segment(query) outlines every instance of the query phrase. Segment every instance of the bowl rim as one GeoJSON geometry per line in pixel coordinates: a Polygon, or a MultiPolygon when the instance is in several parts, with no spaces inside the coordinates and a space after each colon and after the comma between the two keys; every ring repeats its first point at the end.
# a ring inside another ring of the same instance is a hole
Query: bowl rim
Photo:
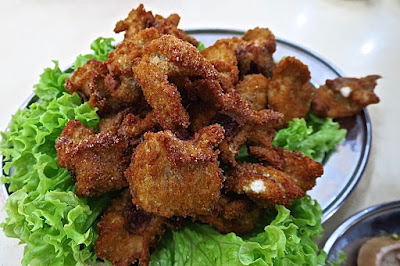
{"type": "Polygon", "coordinates": [[[377,204],[366,208],[362,210],[357,212],[348,218],[343,222],[337,228],[329,237],[325,242],[323,249],[328,256],[332,252],[332,248],[336,243],[346,232],[350,230],[360,222],[371,217],[376,215],[380,213],[383,213],[390,210],[397,209],[400,211],[400,200],[396,200],[398,201],[393,201],[377,204]]]}

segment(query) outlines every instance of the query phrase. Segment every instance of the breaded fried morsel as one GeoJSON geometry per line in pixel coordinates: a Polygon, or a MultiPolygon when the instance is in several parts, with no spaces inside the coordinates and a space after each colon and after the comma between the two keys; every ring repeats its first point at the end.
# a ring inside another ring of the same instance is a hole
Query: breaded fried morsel
{"type": "Polygon", "coordinates": [[[243,235],[252,232],[260,219],[263,212],[263,209],[243,195],[231,195],[221,194],[221,196],[217,203],[215,208],[211,214],[207,215],[194,217],[193,220],[197,220],[208,224],[216,228],[220,233],[225,234],[233,232],[239,235],[243,235]]]}
{"type": "Polygon", "coordinates": [[[309,103],[312,96],[312,87],[309,82],[311,78],[310,73],[307,66],[294,57],[286,57],[279,62],[274,71],[272,79],[269,84],[268,91],[268,104],[269,108],[284,114],[284,120],[282,125],[284,126],[294,118],[305,118],[309,108],[309,103]]]}
{"type": "Polygon", "coordinates": [[[240,163],[228,171],[224,185],[226,190],[240,194],[244,194],[261,206],[265,208],[272,208],[277,204],[283,205],[289,208],[294,200],[299,199],[305,196],[305,192],[301,189],[291,176],[270,166],[264,166],[260,164],[250,163],[240,163]]]}
{"type": "Polygon", "coordinates": [[[241,81],[237,84],[235,88],[239,93],[241,97],[250,102],[252,110],[261,110],[266,108],[267,104],[268,79],[263,76],[264,75],[258,74],[252,74],[250,75],[245,75],[241,81]]]}
{"type": "Polygon", "coordinates": [[[144,8],[143,4],[140,4],[137,9],[134,9],[131,11],[126,19],[118,22],[114,30],[117,34],[118,33],[125,31],[125,40],[136,34],[140,31],[149,28],[153,27],[158,30],[162,34],[169,34],[188,42],[197,47],[198,42],[192,37],[188,35],[182,30],[177,28],[179,23],[180,19],[179,15],[175,14],[171,14],[167,19],[159,15],[154,16],[151,11],[147,12],[144,8]]]}
{"type": "Polygon", "coordinates": [[[88,128],[78,120],[70,120],[66,125],[56,143],[57,156],[59,166],[67,169],[76,180],[76,184],[77,188],[75,192],[79,197],[90,196],[97,196],[110,191],[118,190],[129,185],[124,175],[124,171],[129,165],[130,159],[127,141],[111,134],[102,132],[96,135],[93,130],[88,128]]]}
{"type": "Polygon", "coordinates": [[[148,265],[150,260],[150,249],[156,247],[160,236],[164,234],[166,228],[167,218],[156,216],[137,209],[133,204],[129,190],[125,190],[119,198],[113,200],[111,206],[108,207],[97,226],[99,235],[95,243],[96,256],[107,260],[117,266],[128,266],[139,260],[140,265],[148,265]]]}
{"type": "Polygon", "coordinates": [[[377,84],[377,81],[382,76],[376,75],[370,75],[360,79],[354,78],[337,78],[333,80],[327,80],[325,85],[318,88],[315,92],[313,96],[311,107],[312,112],[318,116],[335,118],[351,116],[360,113],[362,109],[371,104],[379,103],[379,97],[373,92],[377,84]]]}
{"type": "Polygon", "coordinates": [[[232,46],[228,42],[222,41],[218,41],[214,44],[204,49],[201,53],[205,58],[211,62],[220,75],[220,79],[222,80],[222,88],[230,88],[235,86],[239,79],[239,75],[238,62],[236,56],[236,52],[232,46]]]}
{"type": "Polygon", "coordinates": [[[71,94],[75,92],[85,101],[89,102],[91,108],[98,108],[98,114],[102,117],[106,116],[111,113],[119,111],[131,106],[133,102],[139,101],[144,98],[140,89],[133,78],[122,76],[117,83],[109,79],[110,77],[106,63],[91,58],[88,62],[75,70],[71,77],[66,79],[65,88],[71,94]]]}
{"type": "Polygon", "coordinates": [[[231,115],[244,122],[255,123],[264,123],[270,121],[280,120],[282,114],[269,110],[256,111],[251,109],[249,103],[243,100],[237,92],[232,89],[226,92],[221,87],[219,74],[210,62],[203,57],[196,48],[181,40],[169,35],[164,35],[153,41],[145,48],[143,57],[139,64],[133,67],[133,70],[137,81],[140,85],[147,101],[153,108],[158,121],[163,128],[177,131],[181,128],[187,128],[189,124],[189,116],[181,101],[182,101],[177,85],[172,82],[175,78],[180,80],[179,84],[181,89],[188,91],[189,93],[198,97],[204,102],[208,102],[216,106],[223,113],[231,115]]]}
{"type": "Polygon", "coordinates": [[[111,75],[125,74],[132,73],[132,66],[140,60],[143,52],[143,48],[147,45],[153,40],[158,38],[162,35],[154,28],[149,28],[138,32],[138,33],[125,40],[116,46],[114,50],[110,52],[106,61],[107,66],[111,75]]]}
{"type": "Polygon", "coordinates": [[[128,141],[132,147],[135,147],[139,142],[145,132],[152,132],[159,128],[157,121],[153,112],[147,113],[144,118],[133,114],[134,109],[129,108],[120,112],[105,117],[100,120],[98,127],[100,132],[109,133],[117,136],[128,141]]]}
{"type": "Polygon", "coordinates": [[[98,107],[100,112],[105,111],[107,105],[109,100],[110,94],[104,84],[104,78],[107,72],[107,66],[102,62],[94,59],[90,59],[87,63],[80,67],[76,69],[71,77],[66,79],[65,88],[71,94],[75,92],[79,94],[82,99],[89,102],[91,108],[98,107]]]}
{"type": "Polygon", "coordinates": [[[109,71],[105,78],[105,84],[109,91],[112,97],[131,104],[143,101],[143,94],[139,85],[135,79],[131,67],[139,62],[141,58],[143,48],[153,40],[160,37],[161,35],[156,29],[151,28],[149,29],[145,29],[132,36],[116,46],[114,50],[109,54],[108,58],[105,62],[109,71]]]}
{"type": "Polygon", "coordinates": [[[237,163],[234,157],[239,154],[239,150],[242,145],[247,145],[249,154],[256,157],[261,161],[266,161],[272,164],[276,167],[281,167],[283,163],[281,157],[277,153],[272,143],[276,133],[276,129],[271,128],[277,124],[254,126],[245,125],[232,137],[228,137],[222,141],[219,147],[221,153],[220,157],[222,161],[230,165],[235,166],[237,163]]]}
{"type": "Polygon", "coordinates": [[[266,77],[271,77],[274,69],[275,65],[272,54],[276,51],[276,41],[275,37],[269,29],[265,28],[260,28],[256,27],[256,28],[249,30],[241,37],[241,41],[238,43],[236,52],[239,64],[240,75],[253,74],[262,74],[266,77]]]}
{"type": "Polygon", "coordinates": [[[202,54],[214,64],[215,68],[222,72],[232,81],[234,86],[238,79],[238,74],[242,77],[248,74],[261,74],[268,78],[272,76],[272,73],[275,66],[273,58],[273,54],[276,49],[276,38],[268,28],[257,28],[247,31],[241,38],[235,37],[228,39],[223,39],[216,41],[216,43],[202,51],[202,54]],[[235,56],[234,61],[231,55],[235,56]]]}
{"type": "Polygon", "coordinates": [[[211,124],[212,119],[217,115],[217,108],[213,105],[212,104],[201,101],[195,101],[197,102],[193,102],[188,106],[187,110],[189,114],[190,120],[189,130],[194,133],[211,124]]]}
{"type": "Polygon", "coordinates": [[[155,133],[146,133],[144,141],[138,145],[132,157],[132,162],[125,173],[135,205],[139,208],[151,213],[166,217],[196,215],[205,215],[210,213],[219,197],[222,186],[222,171],[219,167],[217,156],[218,152],[214,152],[213,148],[221,142],[225,131],[220,125],[211,125],[198,132],[192,140],[183,141],[179,139],[170,131],[163,131],[155,133]]]}
{"type": "Polygon", "coordinates": [[[283,165],[279,169],[286,173],[290,175],[301,188],[302,190],[307,191],[312,189],[316,184],[316,179],[322,176],[323,172],[323,165],[320,163],[315,161],[309,157],[304,155],[300,152],[296,151],[290,151],[286,149],[282,148],[274,148],[279,155],[283,161],[283,165]]]}

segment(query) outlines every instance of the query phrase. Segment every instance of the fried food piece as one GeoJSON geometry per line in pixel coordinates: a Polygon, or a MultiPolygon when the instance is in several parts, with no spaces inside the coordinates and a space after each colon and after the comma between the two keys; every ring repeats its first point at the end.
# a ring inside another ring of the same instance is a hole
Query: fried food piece
{"type": "Polygon", "coordinates": [[[220,233],[225,234],[233,232],[239,235],[243,235],[252,232],[260,219],[263,212],[263,209],[247,198],[242,196],[221,194],[221,196],[215,208],[211,214],[203,216],[200,215],[193,218],[193,220],[197,220],[208,224],[216,228],[220,233]]]}
{"type": "Polygon", "coordinates": [[[220,79],[222,80],[222,85],[225,89],[233,87],[238,82],[239,78],[239,73],[238,64],[235,51],[230,44],[224,41],[217,41],[215,44],[204,49],[201,53],[205,58],[211,62],[220,75],[220,79]]]}
{"type": "Polygon", "coordinates": [[[127,103],[139,105],[144,104],[144,97],[140,87],[134,77],[132,70],[132,66],[136,64],[141,59],[144,47],[149,44],[153,40],[158,38],[162,35],[155,29],[151,28],[149,29],[145,29],[125,40],[116,47],[109,55],[105,63],[109,71],[109,72],[105,78],[105,84],[109,91],[112,97],[118,99],[127,103]]]}
{"type": "Polygon", "coordinates": [[[305,118],[309,108],[309,103],[312,96],[312,87],[309,82],[311,78],[310,73],[307,66],[297,59],[293,57],[286,57],[279,62],[274,71],[272,79],[269,84],[268,91],[268,107],[284,114],[284,118],[282,126],[284,126],[294,118],[305,118]]]}
{"type": "Polygon", "coordinates": [[[177,28],[179,23],[180,19],[179,15],[175,14],[170,15],[167,19],[159,15],[153,16],[152,11],[146,12],[143,5],[144,4],[140,4],[137,9],[133,9],[125,20],[119,21],[116,25],[114,32],[118,33],[125,31],[125,39],[127,39],[144,29],[153,27],[158,30],[162,34],[169,34],[188,42],[197,47],[198,42],[192,37],[188,35],[182,30],[177,28]]]}
{"type": "Polygon", "coordinates": [[[125,137],[131,141],[131,144],[136,143],[139,138],[146,132],[151,132],[160,127],[153,112],[149,112],[142,120],[140,117],[130,113],[125,116],[120,128],[118,132],[119,135],[125,137]]]}
{"type": "MultiPolygon", "coordinates": [[[[232,81],[237,81],[237,67],[239,70],[240,77],[249,74],[261,74],[268,78],[272,76],[272,73],[275,66],[273,58],[273,54],[276,49],[276,38],[268,28],[257,28],[247,31],[241,38],[235,37],[228,39],[223,39],[219,40],[213,45],[202,51],[203,55],[212,62],[218,71],[228,73],[230,73],[230,77],[232,81]],[[235,55],[235,60],[233,60],[233,55],[235,55]],[[226,70],[222,71],[224,67],[226,70]]],[[[233,82],[233,86],[237,83],[233,82]]]]}
{"type": "Polygon", "coordinates": [[[251,108],[254,110],[261,110],[266,108],[267,104],[267,99],[268,81],[263,75],[259,74],[252,74],[250,75],[245,75],[241,81],[236,85],[236,90],[240,93],[241,97],[250,102],[251,108]]]}
{"type": "Polygon", "coordinates": [[[146,28],[149,28],[154,22],[154,17],[151,11],[147,12],[144,8],[143,4],[140,4],[137,9],[132,9],[129,14],[127,18],[118,22],[114,30],[115,33],[125,32],[125,38],[128,38],[136,34],[140,31],[146,28]]]}
{"type": "Polygon", "coordinates": [[[263,161],[266,161],[272,164],[276,167],[281,167],[283,162],[281,158],[277,152],[272,144],[272,142],[275,136],[276,132],[271,126],[267,124],[266,126],[252,126],[246,125],[240,129],[238,133],[235,136],[226,138],[219,146],[221,153],[220,157],[222,161],[233,166],[238,165],[234,157],[239,154],[239,149],[244,145],[248,145],[248,153],[253,156],[254,156],[263,161]]]}
{"type": "Polygon", "coordinates": [[[140,60],[143,52],[143,48],[147,45],[153,40],[158,38],[162,35],[154,28],[149,28],[141,31],[120,43],[115,48],[109,55],[106,63],[111,75],[125,74],[132,73],[132,66],[140,60]]]}
{"type": "Polygon", "coordinates": [[[248,148],[248,153],[253,156],[257,157],[259,160],[273,164],[277,168],[281,167],[283,163],[282,159],[276,151],[275,147],[271,144],[275,137],[276,129],[270,128],[260,126],[255,128],[251,133],[250,137],[247,142],[248,148]]]}
{"type": "Polygon", "coordinates": [[[249,126],[244,126],[233,136],[225,139],[220,143],[219,148],[221,153],[220,158],[223,162],[234,166],[238,164],[237,163],[235,159],[235,156],[239,154],[239,151],[240,147],[244,145],[247,141],[249,137],[249,135],[251,131],[249,126]]]}
{"type": "Polygon", "coordinates": [[[67,91],[71,94],[75,92],[79,94],[79,95],[84,101],[88,101],[91,108],[98,108],[100,113],[109,111],[108,105],[113,104],[110,98],[110,94],[104,84],[104,77],[107,73],[107,69],[106,65],[102,62],[95,59],[90,59],[87,63],[77,69],[70,78],[67,78],[64,86],[67,91]]]}
{"type": "Polygon", "coordinates": [[[111,113],[117,112],[126,108],[135,106],[136,109],[145,109],[148,105],[144,98],[142,91],[139,85],[136,81],[131,67],[141,59],[143,47],[153,40],[162,35],[155,29],[145,29],[117,46],[115,50],[110,53],[108,59],[104,62],[93,59],[77,69],[73,74],[71,78],[67,80],[65,87],[70,93],[77,92],[84,101],[89,101],[90,106],[99,108],[99,114],[103,117],[107,116],[111,113]]]}
{"type": "Polygon", "coordinates": [[[249,30],[241,37],[241,41],[238,43],[236,51],[241,76],[248,74],[256,74],[260,73],[266,77],[271,77],[275,64],[272,56],[276,49],[276,41],[275,37],[269,29],[265,28],[258,28],[249,30]]]}
{"type": "Polygon", "coordinates": [[[169,82],[169,76],[179,75],[182,76],[194,75],[200,68],[193,64],[198,61],[199,53],[196,48],[171,36],[165,35],[160,38],[153,41],[146,49],[142,59],[138,65],[132,68],[138,82],[141,86],[146,99],[153,108],[158,121],[164,129],[188,128],[189,122],[189,117],[185,109],[181,103],[181,97],[175,85],[169,82]],[[182,60],[187,57],[187,61],[184,68],[182,60]],[[192,63],[191,67],[188,63],[192,63]]]}
{"type": "Polygon", "coordinates": [[[378,75],[370,75],[360,79],[354,78],[337,78],[333,80],[327,80],[325,85],[318,88],[315,92],[313,96],[311,107],[312,112],[318,116],[335,118],[351,116],[360,113],[362,109],[371,104],[379,103],[379,97],[373,92],[377,84],[376,80],[382,77],[378,75]]]}
{"type": "Polygon", "coordinates": [[[190,104],[187,110],[189,114],[190,118],[190,122],[189,129],[194,133],[211,124],[212,119],[217,115],[217,108],[211,104],[202,101],[198,101],[190,104]]]}
{"type": "Polygon", "coordinates": [[[98,125],[99,132],[109,133],[115,135],[128,141],[132,147],[137,146],[142,139],[142,135],[146,132],[152,132],[159,128],[155,115],[151,112],[147,113],[143,119],[141,117],[133,113],[134,109],[133,108],[129,108],[115,114],[110,115],[101,119],[98,125]]]}
{"type": "Polygon", "coordinates": [[[126,80],[122,77],[122,85],[115,84],[106,78],[109,77],[106,63],[91,58],[89,61],[75,71],[70,78],[66,79],[66,83],[64,85],[65,89],[71,94],[75,92],[79,94],[83,101],[88,101],[91,108],[98,108],[98,112],[101,117],[107,116],[108,114],[122,110],[130,107],[133,102],[143,98],[141,91],[137,91],[136,82],[133,80],[126,80]],[[121,89],[117,89],[118,85],[121,89]],[[125,85],[125,88],[120,87],[125,85]]]}
{"type": "Polygon", "coordinates": [[[88,128],[78,120],[70,120],[66,125],[56,143],[56,147],[59,166],[67,169],[76,180],[76,184],[77,188],[75,192],[79,197],[90,196],[98,196],[110,191],[118,190],[128,185],[127,181],[123,174],[126,168],[129,166],[130,160],[128,145],[127,141],[111,134],[102,132],[96,135],[93,130],[88,128]]]}
{"type": "Polygon", "coordinates": [[[262,123],[270,121],[277,121],[281,119],[281,114],[268,110],[255,111],[250,108],[249,103],[241,99],[240,95],[235,90],[224,91],[220,84],[219,76],[219,72],[215,70],[212,64],[201,55],[196,48],[170,35],[165,35],[155,40],[146,47],[142,59],[138,65],[133,67],[134,73],[138,82],[141,86],[146,99],[153,108],[158,121],[164,129],[176,130],[180,128],[187,128],[189,124],[189,117],[181,102],[181,96],[176,85],[171,82],[175,77],[183,80],[180,84],[187,84],[182,89],[187,90],[196,95],[204,102],[209,102],[214,105],[222,112],[229,115],[236,116],[238,120],[254,123],[262,123]],[[194,79],[193,83],[190,79],[194,79]]]}
{"type": "Polygon", "coordinates": [[[166,217],[196,215],[205,215],[212,211],[215,203],[219,198],[222,185],[222,171],[217,160],[218,151],[214,152],[212,148],[219,144],[223,137],[224,131],[220,125],[211,125],[197,133],[192,140],[183,141],[179,139],[170,131],[165,131],[154,133],[146,133],[144,141],[138,145],[132,157],[132,162],[125,173],[135,205],[139,208],[151,213],[166,217]]]}
{"type": "Polygon", "coordinates": [[[289,208],[294,200],[304,197],[305,193],[291,177],[291,176],[270,166],[264,166],[260,164],[246,163],[239,163],[237,166],[228,171],[224,185],[225,189],[240,194],[244,194],[261,206],[265,208],[273,208],[275,204],[283,205],[289,208]]]}
{"type": "Polygon", "coordinates": [[[139,260],[139,265],[148,265],[150,258],[150,249],[155,248],[158,242],[159,237],[164,234],[168,222],[166,218],[147,213],[142,210],[138,210],[133,204],[129,190],[125,190],[119,198],[113,200],[111,205],[107,208],[98,225],[98,231],[99,235],[95,243],[96,256],[107,260],[114,265],[127,266],[132,264],[139,260]]]}
{"type": "Polygon", "coordinates": [[[114,135],[118,135],[118,133],[119,129],[120,129],[125,117],[130,113],[134,111],[133,110],[129,108],[115,114],[111,114],[101,119],[98,124],[98,128],[99,132],[110,133],[114,135]]]}
{"type": "Polygon", "coordinates": [[[311,159],[310,157],[301,155],[301,152],[295,151],[290,151],[286,149],[282,148],[275,148],[275,149],[283,161],[283,166],[279,169],[290,175],[301,188],[302,190],[307,191],[312,189],[316,184],[316,179],[323,175],[323,168],[322,164],[311,159]]]}

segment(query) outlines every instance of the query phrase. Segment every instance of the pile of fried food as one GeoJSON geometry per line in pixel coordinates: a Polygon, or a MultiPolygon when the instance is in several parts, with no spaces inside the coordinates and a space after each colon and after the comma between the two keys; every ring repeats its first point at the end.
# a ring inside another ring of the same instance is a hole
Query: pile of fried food
{"type": "Polygon", "coordinates": [[[115,199],[105,211],[98,225],[99,236],[96,242],[96,255],[116,265],[129,265],[138,260],[141,265],[148,265],[151,251],[167,228],[178,230],[182,225],[185,217],[212,225],[222,233],[234,232],[240,235],[251,232],[259,220],[264,208],[273,208],[277,203],[288,207],[295,200],[305,196],[323,173],[323,165],[300,153],[274,147],[272,143],[277,129],[284,128],[292,118],[305,118],[311,101],[311,111],[319,116],[340,117],[359,113],[366,105],[380,101],[373,91],[379,76],[368,76],[362,79],[342,78],[331,80],[315,91],[310,84],[310,73],[307,66],[294,57],[285,57],[276,66],[273,57],[276,47],[275,36],[266,28],[256,28],[247,32],[240,38],[222,39],[200,52],[196,47],[198,42],[177,27],[180,17],[174,13],[167,18],[147,12],[142,5],[131,11],[126,19],[117,23],[115,32],[125,32],[125,38],[110,54],[105,62],[92,59],[75,71],[65,85],[67,92],[76,93],[93,108],[97,108],[101,118],[97,132],[74,119],[68,122],[56,144],[59,165],[69,170],[76,183],[76,194],[80,197],[98,196],[111,191],[121,191],[120,197],[115,199]],[[247,145],[249,154],[257,158],[259,163],[236,162],[235,157],[243,145],[247,145]]]}

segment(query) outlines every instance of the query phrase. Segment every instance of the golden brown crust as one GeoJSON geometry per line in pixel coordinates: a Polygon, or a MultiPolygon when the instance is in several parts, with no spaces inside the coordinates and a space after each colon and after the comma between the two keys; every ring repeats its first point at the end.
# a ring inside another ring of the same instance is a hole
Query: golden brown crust
{"type": "Polygon", "coordinates": [[[238,43],[236,51],[239,64],[240,75],[255,74],[259,73],[264,75],[266,77],[271,77],[275,64],[272,56],[276,49],[276,41],[275,37],[269,29],[265,28],[258,28],[258,27],[251,30],[248,30],[242,37],[240,42],[238,43]]]}
{"type": "Polygon", "coordinates": [[[164,129],[177,130],[181,128],[187,128],[189,124],[189,117],[185,109],[182,104],[182,99],[178,89],[177,85],[173,83],[174,77],[179,77],[179,81],[180,89],[186,91],[190,94],[199,97],[202,101],[211,103],[222,112],[230,115],[234,117],[238,120],[254,123],[263,123],[268,122],[277,123],[281,118],[281,114],[270,110],[266,110],[256,111],[251,109],[249,103],[243,100],[237,92],[233,89],[225,90],[221,86],[221,82],[219,73],[210,62],[201,55],[196,48],[170,35],[165,35],[151,42],[144,51],[143,57],[139,64],[133,68],[137,81],[141,86],[146,99],[153,108],[159,123],[164,129]]]}
{"type": "Polygon", "coordinates": [[[118,135],[118,132],[121,126],[124,119],[129,113],[133,112],[133,110],[129,108],[124,110],[123,110],[115,114],[115,113],[108,115],[100,119],[100,120],[98,124],[98,131],[101,132],[110,133],[114,135],[118,135]]]}
{"type": "Polygon", "coordinates": [[[144,8],[143,4],[140,4],[137,9],[132,9],[126,19],[118,22],[115,27],[114,32],[117,33],[124,32],[125,30],[125,38],[128,38],[136,34],[140,31],[151,26],[154,22],[154,17],[151,11],[147,12],[144,8]]]}
{"type": "Polygon", "coordinates": [[[153,16],[152,12],[146,12],[142,3],[135,9],[131,11],[126,19],[118,22],[114,30],[117,33],[125,31],[125,40],[136,34],[142,30],[153,27],[162,34],[169,34],[188,42],[197,47],[198,42],[192,37],[188,35],[182,30],[177,28],[180,19],[179,15],[175,14],[170,15],[167,19],[159,15],[153,16]]]}
{"type": "Polygon", "coordinates": [[[157,30],[153,28],[149,28],[138,32],[137,34],[131,36],[116,46],[114,50],[110,53],[106,62],[108,68],[111,75],[126,74],[132,73],[132,66],[138,62],[141,58],[143,52],[143,48],[148,45],[151,41],[160,37],[161,35],[157,30]]]}
{"type": "Polygon", "coordinates": [[[127,141],[119,138],[117,136],[102,132],[95,135],[93,130],[89,129],[78,120],[70,120],[65,127],[56,143],[58,162],[59,166],[68,169],[72,176],[76,178],[76,184],[77,188],[75,192],[79,197],[88,196],[97,196],[109,191],[118,190],[128,185],[127,181],[123,173],[129,164],[130,160],[127,141]]]}
{"type": "Polygon", "coordinates": [[[212,150],[222,140],[224,131],[220,125],[212,125],[200,131],[192,140],[185,141],[179,140],[171,131],[164,131],[156,133],[145,133],[145,139],[136,149],[132,157],[132,162],[125,174],[128,180],[134,203],[140,208],[148,212],[167,217],[208,214],[213,209],[215,202],[219,197],[222,184],[222,171],[217,160],[217,153],[212,150]]]}
{"type": "Polygon", "coordinates": [[[104,84],[104,76],[106,75],[107,71],[106,65],[102,62],[94,59],[90,59],[87,63],[82,66],[77,68],[71,77],[66,79],[65,88],[71,94],[75,92],[79,94],[82,99],[89,102],[91,108],[99,108],[100,112],[106,109],[107,102],[110,96],[110,94],[104,84]]]}
{"type": "Polygon", "coordinates": [[[164,234],[168,222],[166,218],[153,215],[137,209],[133,204],[129,190],[125,190],[119,198],[113,200],[111,206],[108,207],[97,226],[99,235],[95,242],[96,256],[107,260],[114,265],[123,266],[127,266],[132,264],[139,260],[140,265],[148,265],[150,260],[150,249],[157,245],[159,237],[164,234]]]}
{"type": "Polygon", "coordinates": [[[317,115],[323,117],[330,117],[335,118],[351,116],[360,113],[362,109],[371,104],[379,103],[379,97],[373,92],[377,84],[376,80],[382,77],[378,75],[370,75],[360,79],[354,78],[337,78],[333,80],[327,80],[325,85],[321,86],[315,91],[312,102],[311,107],[312,112],[317,115]]]}
{"type": "Polygon", "coordinates": [[[268,80],[263,75],[259,74],[248,74],[250,75],[245,75],[241,81],[235,87],[241,96],[241,97],[250,102],[251,108],[254,110],[259,110],[266,109],[267,105],[267,100],[268,80]]]}
{"type": "Polygon", "coordinates": [[[268,91],[268,104],[269,108],[284,114],[284,119],[281,126],[286,126],[288,122],[295,118],[305,118],[309,109],[309,105],[312,95],[312,87],[310,83],[311,76],[307,66],[294,57],[286,57],[280,61],[273,72],[273,76],[269,84],[268,91]]]}
{"type": "Polygon", "coordinates": [[[304,156],[301,152],[295,151],[290,151],[283,148],[275,148],[277,152],[282,159],[283,160],[283,164],[280,168],[282,171],[290,175],[301,188],[305,191],[311,190],[316,184],[316,179],[322,176],[323,172],[323,165],[320,163],[313,160],[309,156],[304,156]]]}
{"type": "Polygon", "coordinates": [[[144,133],[148,132],[152,132],[159,128],[159,125],[153,112],[149,112],[143,119],[131,113],[127,114],[124,118],[118,131],[118,135],[125,138],[129,140],[132,146],[136,146],[144,133]]]}
{"type": "Polygon", "coordinates": [[[219,146],[221,153],[220,157],[222,161],[230,165],[235,166],[237,163],[235,158],[239,153],[240,146],[247,145],[249,154],[256,157],[261,161],[266,161],[278,167],[282,166],[282,161],[281,157],[277,154],[274,147],[272,143],[276,133],[275,129],[271,125],[267,124],[266,125],[254,126],[245,125],[232,137],[226,138],[219,146]]]}
{"type": "Polygon", "coordinates": [[[181,103],[181,96],[176,86],[169,81],[170,76],[179,75],[181,78],[196,75],[212,75],[217,76],[217,73],[214,69],[213,74],[209,73],[208,69],[212,67],[200,54],[196,48],[189,44],[170,35],[165,35],[151,42],[145,49],[142,59],[138,65],[133,67],[133,71],[138,82],[142,88],[144,94],[148,102],[153,108],[158,121],[163,128],[173,130],[180,128],[187,128],[189,124],[189,117],[185,109],[181,103]]]}
{"type": "Polygon", "coordinates": [[[260,219],[263,211],[263,209],[247,198],[236,195],[230,195],[222,194],[211,214],[207,215],[199,215],[193,218],[193,220],[197,220],[208,224],[216,228],[220,233],[225,234],[233,232],[240,236],[252,232],[260,219]]]}
{"type": "Polygon", "coordinates": [[[265,208],[273,208],[277,204],[289,207],[295,199],[299,199],[305,196],[305,193],[289,175],[270,166],[264,166],[260,164],[244,163],[240,163],[229,171],[226,176],[226,179],[224,184],[227,191],[231,191],[240,194],[244,194],[261,206],[265,208]]]}
{"type": "Polygon", "coordinates": [[[217,41],[215,44],[204,49],[201,53],[205,58],[211,62],[220,75],[220,79],[222,80],[222,86],[226,88],[232,87],[238,82],[239,78],[239,72],[235,49],[226,41],[217,41]]]}
{"type": "Polygon", "coordinates": [[[135,80],[128,76],[121,77],[117,80],[113,79],[108,73],[107,64],[95,59],[90,59],[87,63],[77,69],[70,78],[66,79],[65,88],[69,93],[77,92],[84,101],[88,101],[91,108],[98,108],[98,112],[101,117],[107,116],[108,114],[122,110],[129,107],[134,102],[140,101],[143,97],[139,87],[137,86],[135,80]]]}
{"type": "MultiPolygon", "coordinates": [[[[216,64],[224,61],[226,70],[224,72],[229,75],[232,81],[237,81],[237,77],[238,73],[242,77],[248,74],[261,74],[268,78],[272,76],[272,73],[275,66],[272,54],[276,51],[276,41],[275,37],[269,29],[257,27],[246,32],[241,38],[235,37],[228,39],[223,39],[219,40],[213,45],[202,51],[206,58],[212,61],[216,68],[221,71],[216,64]],[[233,69],[229,69],[228,67],[236,67],[239,71],[233,69]]],[[[235,82],[231,84],[235,85],[235,82]]]]}
{"type": "Polygon", "coordinates": [[[287,174],[272,167],[259,164],[243,163],[239,163],[237,166],[228,171],[224,185],[226,190],[240,194],[244,194],[261,206],[265,208],[273,208],[277,204],[289,207],[294,200],[304,197],[305,193],[291,177],[287,174]]]}

